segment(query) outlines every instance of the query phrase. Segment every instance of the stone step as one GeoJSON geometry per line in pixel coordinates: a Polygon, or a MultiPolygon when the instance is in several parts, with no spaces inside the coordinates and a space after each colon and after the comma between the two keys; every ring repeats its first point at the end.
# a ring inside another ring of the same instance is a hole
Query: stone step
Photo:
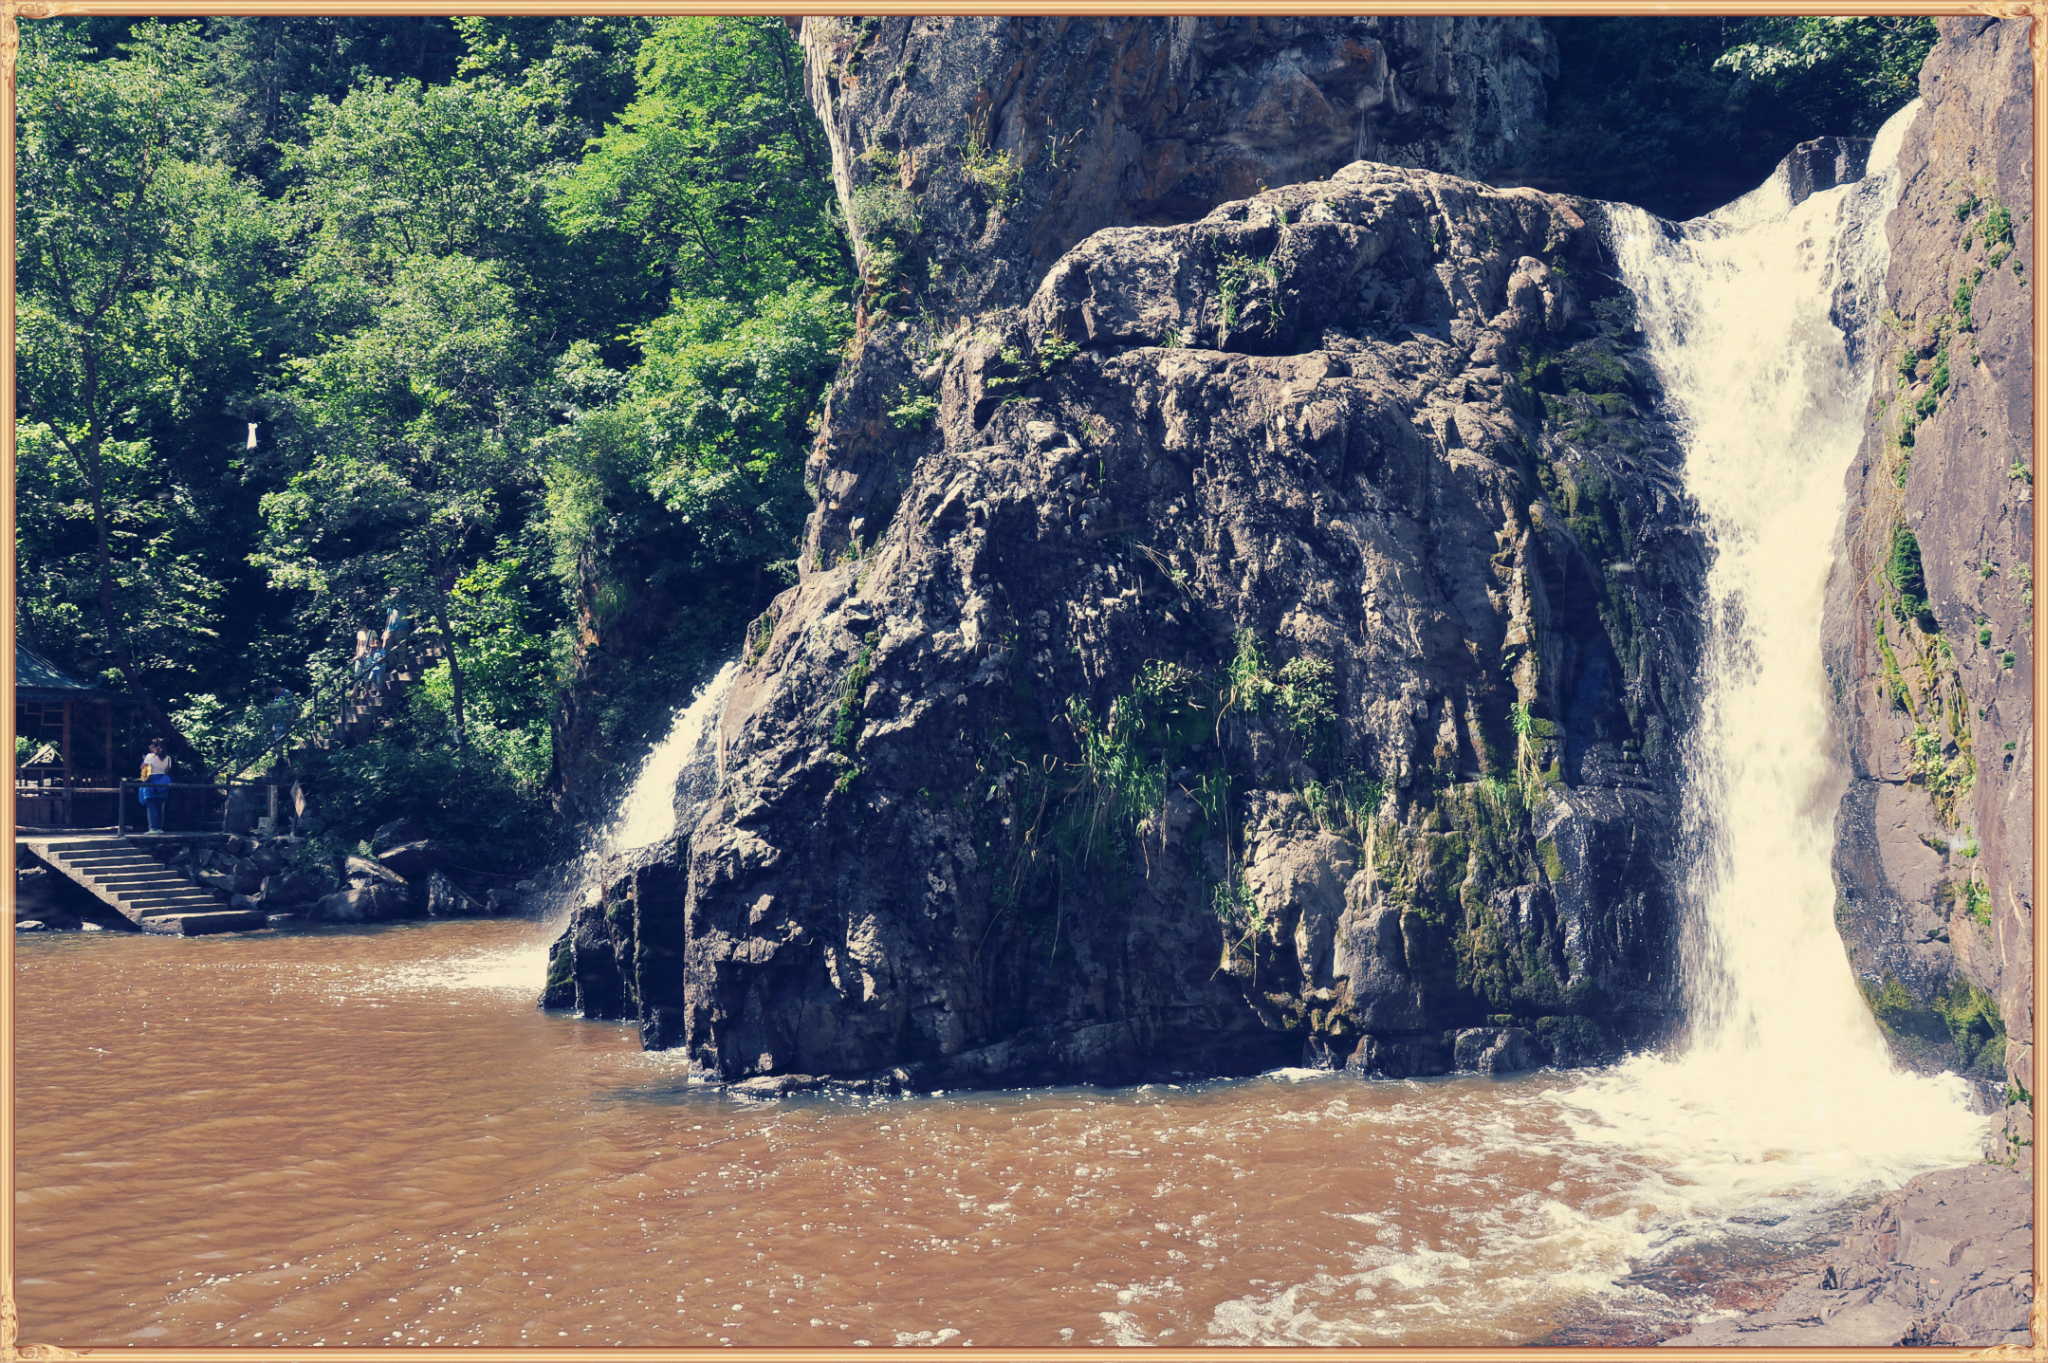
{"type": "Polygon", "coordinates": [[[114,860],[94,861],[68,858],[61,858],[69,868],[81,874],[100,876],[135,874],[166,873],[168,868],[149,860],[134,863],[114,860]]]}
{"type": "Polygon", "coordinates": [[[160,869],[152,871],[123,870],[111,874],[96,872],[88,872],[88,877],[96,884],[110,888],[137,885],[166,884],[188,884],[184,877],[160,869]]]}
{"type": "Polygon", "coordinates": [[[268,926],[266,913],[255,910],[220,910],[209,912],[191,912],[146,918],[142,924],[145,931],[193,936],[258,929],[268,926]]]}
{"type": "Polygon", "coordinates": [[[165,890],[154,894],[122,894],[120,903],[132,913],[159,913],[165,909],[189,909],[195,905],[219,905],[222,897],[211,890],[165,890]]]}
{"type": "Polygon", "coordinates": [[[138,907],[131,906],[133,921],[142,922],[165,917],[175,917],[197,912],[208,912],[223,911],[231,907],[216,899],[210,898],[203,900],[192,900],[138,907]]]}
{"type": "Polygon", "coordinates": [[[130,883],[120,887],[101,887],[106,892],[116,893],[126,896],[154,893],[213,893],[215,887],[189,881],[181,877],[169,877],[157,880],[130,883]]]}
{"type": "Polygon", "coordinates": [[[214,896],[216,892],[213,887],[193,884],[179,880],[118,887],[98,887],[102,893],[112,894],[126,900],[194,895],[214,896]]]}
{"type": "Polygon", "coordinates": [[[194,886],[182,881],[168,879],[159,881],[135,882],[119,885],[93,884],[92,888],[100,894],[127,901],[132,901],[141,897],[160,897],[166,895],[180,895],[194,892],[211,893],[211,887],[194,886]]]}

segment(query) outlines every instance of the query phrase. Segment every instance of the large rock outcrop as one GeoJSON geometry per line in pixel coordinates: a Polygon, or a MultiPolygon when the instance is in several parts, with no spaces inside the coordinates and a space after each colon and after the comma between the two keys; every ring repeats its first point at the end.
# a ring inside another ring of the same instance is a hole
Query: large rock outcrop
{"type": "MultiPolygon", "coordinates": [[[[1613,283],[1595,206],[1360,162],[1316,180],[1231,200],[1182,225],[1043,227],[1021,220],[956,264],[985,270],[976,317],[920,311],[917,289],[873,270],[866,317],[813,456],[820,499],[802,579],[756,624],[721,721],[722,786],[669,846],[610,880],[556,945],[548,1001],[638,1021],[649,1047],[685,1047],[705,1074],[875,1074],[944,1087],[1234,1072],[1303,1059],[1395,1075],[1597,1060],[1661,1031],[1674,1011],[1679,738],[1691,713],[1703,553],[1626,295],[1613,283]]],[[[833,134],[847,212],[860,222],[865,187],[916,195],[907,152],[937,111],[848,124],[845,62],[879,83],[913,40],[921,73],[967,61],[1011,21],[889,21],[853,48],[807,25],[812,85],[833,134]],[[896,180],[867,179],[896,155],[896,180]]],[[[1103,29],[1080,24],[1028,48],[1033,82],[1086,89],[1103,29]]]]}
{"type": "Polygon", "coordinates": [[[857,538],[870,544],[909,471],[901,433],[884,417],[931,359],[927,349],[956,319],[1023,305],[1051,266],[1081,239],[1108,226],[1183,224],[1267,188],[1321,178],[1361,158],[1483,179],[1545,115],[1544,76],[1557,73],[1553,38],[1536,18],[1166,17],[1099,19],[937,17],[806,20],[802,32],[808,88],[831,137],[835,179],[866,287],[876,339],[897,340],[903,364],[866,363],[839,387],[808,475],[822,497],[802,550],[807,562],[830,561],[857,538]]]}
{"type": "Polygon", "coordinates": [[[1883,288],[1888,331],[1880,340],[1869,433],[1849,477],[1849,506],[1828,598],[1823,644],[1851,775],[1837,820],[1838,922],[1866,994],[1902,1060],[1916,1067],[1967,1072],[2006,1092],[2009,1136],[2031,1140],[2032,974],[2032,384],[2031,69],[2025,20],[1948,19],[1920,77],[1924,106],[1900,148],[1901,199],[1890,221],[1891,263],[1883,288]]]}

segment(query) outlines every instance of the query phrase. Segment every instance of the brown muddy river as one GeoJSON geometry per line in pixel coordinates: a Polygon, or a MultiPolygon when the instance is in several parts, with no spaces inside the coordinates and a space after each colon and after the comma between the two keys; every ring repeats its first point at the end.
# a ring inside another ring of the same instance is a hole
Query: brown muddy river
{"type": "Polygon", "coordinates": [[[1318,1342],[1472,1344],[1523,1340],[1593,1311],[1632,1308],[1614,1281],[1637,1255],[1725,1229],[1730,1217],[1789,1223],[1856,1188],[1887,1184],[1940,1159],[1841,1151],[1798,1127],[1746,1143],[1731,1138],[1728,1111],[1668,1093],[1676,1066],[1649,1060],[1603,1074],[1369,1083],[1293,1070],[1250,1080],[1116,1090],[1056,1089],[854,1101],[807,1097],[749,1104],[688,1081],[679,1057],[641,1052],[633,1029],[536,1011],[545,937],[534,923],[484,920],[187,939],[108,933],[26,935],[17,941],[17,1290],[24,1344],[809,1345],[1318,1342]]]}

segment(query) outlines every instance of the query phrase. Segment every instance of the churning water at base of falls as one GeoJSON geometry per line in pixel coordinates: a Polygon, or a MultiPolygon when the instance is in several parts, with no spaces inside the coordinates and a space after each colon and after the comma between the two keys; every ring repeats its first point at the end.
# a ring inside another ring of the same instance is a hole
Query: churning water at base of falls
{"type": "MultiPolygon", "coordinates": [[[[642,1053],[633,1029],[535,1011],[549,934],[531,922],[453,921],[187,939],[109,933],[32,936],[16,942],[16,1294],[24,1344],[963,1345],[1520,1342],[1593,1314],[1668,1310],[1622,1277],[1645,1256],[1749,1227],[1793,1238],[1846,1198],[1975,1157],[1982,1124],[1964,1110],[1961,1081],[1897,1075],[1860,1001],[1830,920],[1830,786],[1818,665],[1819,592],[1862,397],[1826,304],[1843,271],[1873,279],[1891,190],[1882,177],[1789,208],[1778,188],[1676,232],[1617,208],[1617,248],[1689,439],[1687,483],[1706,511],[1717,554],[1709,593],[1716,623],[1692,824],[1700,848],[1691,1048],[1595,1072],[1371,1083],[1299,1071],[1223,1083],[746,1104],[690,1081],[682,1055],[642,1053]]],[[[729,669],[678,718],[597,855],[626,853],[674,834],[678,787],[716,778],[715,728],[729,669]]]]}

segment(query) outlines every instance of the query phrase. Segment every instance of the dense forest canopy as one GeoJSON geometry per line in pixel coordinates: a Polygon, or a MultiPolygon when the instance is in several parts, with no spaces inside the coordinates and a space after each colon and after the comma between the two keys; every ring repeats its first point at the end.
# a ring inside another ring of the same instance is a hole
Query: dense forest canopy
{"type": "MultiPolygon", "coordinates": [[[[363,741],[302,753],[328,833],[348,843],[400,812],[457,843],[544,855],[563,788],[564,746],[628,755],[737,643],[745,626],[795,574],[794,543],[811,502],[801,472],[819,406],[853,330],[854,263],[836,212],[825,133],[806,103],[795,37],[781,18],[241,18],[175,24],[98,18],[25,24],[19,71],[18,636],[68,666],[127,690],[192,766],[231,776],[267,761],[270,695],[280,682],[295,694],[302,739],[329,733],[358,676],[359,632],[393,624],[437,645],[395,716],[363,741]]],[[[1797,140],[1828,133],[1867,134],[1906,100],[1933,31],[1925,19],[1557,19],[1562,61],[1549,123],[1508,178],[1688,216],[1750,189],[1797,140]]]]}

